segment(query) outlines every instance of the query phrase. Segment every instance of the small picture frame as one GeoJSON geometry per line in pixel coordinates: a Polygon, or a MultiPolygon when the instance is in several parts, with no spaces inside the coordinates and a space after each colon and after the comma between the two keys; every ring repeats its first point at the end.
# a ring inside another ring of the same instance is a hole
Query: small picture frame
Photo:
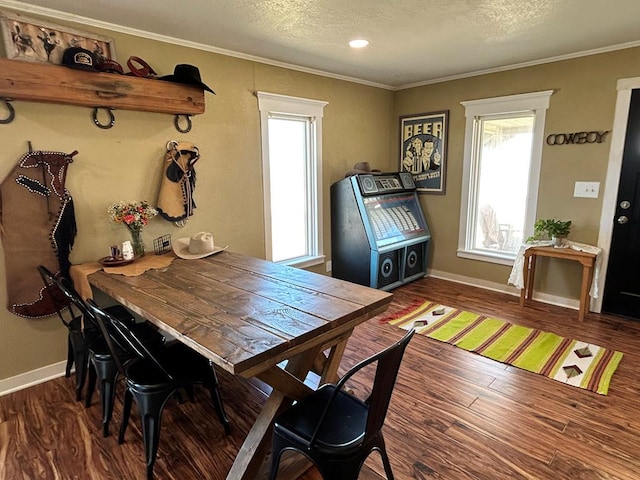
{"type": "Polygon", "coordinates": [[[2,40],[3,56],[9,59],[56,64],[61,64],[62,56],[65,49],[71,47],[82,47],[95,53],[102,58],[116,60],[115,46],[112,38],[53,24],[47,21],[27,17],[17,13],[0,11],[0,28],[2,32],[2,40]]]}
{"type": "Polygon", "coordinates": [[[447,153],[448,119],[449,111],[444,111],[400,116],[400,144],[399,163],[401,172],[408,172],[412,174],[418,193],[426,193],[445,194],[445,188],[447,153]]]}

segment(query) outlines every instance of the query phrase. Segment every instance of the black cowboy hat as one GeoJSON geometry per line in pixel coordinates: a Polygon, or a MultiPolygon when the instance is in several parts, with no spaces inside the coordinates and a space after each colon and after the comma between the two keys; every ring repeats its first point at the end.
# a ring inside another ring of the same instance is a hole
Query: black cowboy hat
{"type": "Polygon", "coordinates": [[[173,74],[160,77],[159,80],[163,80],[178,83],[196,86],[200,87],[214,94],[216,93],[209,87],[201,81],[200,73],[198,68],[192,65],[184,64],[179,64],[175,66],[173,74]]]}

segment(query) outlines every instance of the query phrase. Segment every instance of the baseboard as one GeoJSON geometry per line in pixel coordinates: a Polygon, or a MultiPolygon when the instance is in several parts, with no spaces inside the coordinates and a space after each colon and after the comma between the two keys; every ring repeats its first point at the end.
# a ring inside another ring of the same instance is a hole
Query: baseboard
{"type": "Polygon", "coordinates": [[[62,361],[21,374],[1,380],[0,381],[0,396],[1,396],[39,384],[65,375],[66,361],[62,361]]]}
{"type": "MultiPolygon", "coordinates": [[[[520,290],[513,286],[506,284],[502,284],[454,274],[449,273],[436,270],[428,270],[427,275],[436,278],[447,280],[454,282],[477,287],[508,294],[519,297],[520,295],[520,290]]],[[[579,310],[580,300],[541,293],[533,292],[533,300],[562,307],[579,310]]]]}

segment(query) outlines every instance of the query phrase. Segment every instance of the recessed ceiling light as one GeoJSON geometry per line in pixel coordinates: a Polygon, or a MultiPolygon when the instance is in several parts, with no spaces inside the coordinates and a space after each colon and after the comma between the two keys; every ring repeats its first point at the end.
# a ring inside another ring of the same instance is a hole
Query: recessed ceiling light
{"type": "Polygon", "coordinates": [[[349,42],[349,46],[352,48],[363,48],[369,45],[369,41],[364,39],[356,39],[349,42]]]}

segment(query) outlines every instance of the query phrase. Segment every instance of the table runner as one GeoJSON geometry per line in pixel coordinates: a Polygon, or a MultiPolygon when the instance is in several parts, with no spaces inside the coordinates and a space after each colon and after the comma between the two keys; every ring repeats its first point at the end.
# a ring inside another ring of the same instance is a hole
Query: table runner
{"type": "Polygon", "coordinates": [[[92,298],[92,291],[87,277],[92,274],[102,269],[107,273],[114,274],[119,274],[127,276],[137,276],[151,269],[160,269],[168,267],[176,257],[172,251],[162,255],[146,255],[133,261],[132,263],[117,267],[104,267],[98,262],[91,262],[80,264],[72,265],[70,269],[70,276],[75,288],[83,299],[92,298]]]}

